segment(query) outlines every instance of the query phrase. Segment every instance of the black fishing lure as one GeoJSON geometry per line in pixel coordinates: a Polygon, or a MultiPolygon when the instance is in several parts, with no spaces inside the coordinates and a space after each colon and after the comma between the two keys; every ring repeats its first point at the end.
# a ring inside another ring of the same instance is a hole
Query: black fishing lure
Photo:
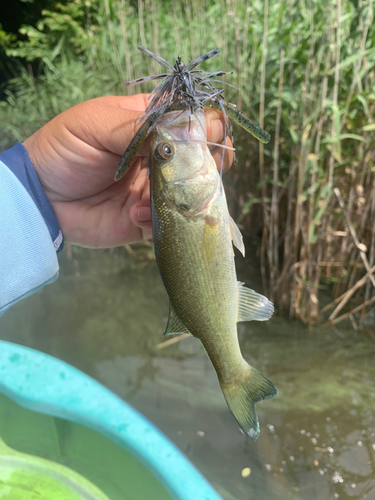
{"type": "Polygon", "coordinates": [[[157,79],[162,79],[151,93],[149,97],[151,101],[146,110],[143,120],[148,118],[150,114],[157,112],[161,115],[165,112],[167,108],[176,102],[182,100],[188,110],[193,113],[195,108],[199,107],[203,107],[202,100],[219,97],[222,91],[215,88],[210,82],[213,78],[229,74],[221,71],[214,73],[209,73],[195,69],[201,62],[205,61],[219,53],[221,49],[215,49],[201,56],[190,63],[186,66],[181,60],[181,56],[176,57],[174,66],[164,59],[141,46],[137,47],[147,55],[151,57],[168,70],[166,73],[139,78],[126,83],[124,87],[129,87],[157,79]]]}
{"type": "Polygon", "coordinates": [[[219,53],[221,49],[214,49],[192,61],[186,66],[178,55],[173,66],[166,60],[139,45],[140,50],[155,60],[169,71],[164,73],[140,78],[125,83],[125,87],[129,87],[150,81],[161,79],[148,98],[152,100],[145,111],[145,115],[140,121],[145,121],[135,135],[121,159],[114,180],[119,181],[125,174],[140,147],[145,141],[163,114],[170,111],[189,110],[189,119],[196,109],[202,109],[206,106],[223,112],[225,125],[224,138],[224,145],[227,134],[227,116],[256,138],[265,144],[271,140],[269,134],[260,127],[255,124],[238,110],[235,105],[226,102],[223,96],[223,91],[214,87],[211,82],[218,82],[232,87],[234,86],[215,79],[228,73],[221,71],[211,73],[195,69],[201,62],[205,61],[219,53]]]}

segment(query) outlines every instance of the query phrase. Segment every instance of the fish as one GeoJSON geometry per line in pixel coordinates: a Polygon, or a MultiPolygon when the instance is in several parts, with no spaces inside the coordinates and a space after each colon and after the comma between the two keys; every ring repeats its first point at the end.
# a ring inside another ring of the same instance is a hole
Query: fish
{"type": "Polygon", "coordinates": [[[275,397],[277,393],[275,386],[255,368],[249,365],[243,357],[240,349],[237,332],[237,322],[255,320],[263,321],[268,320],[274,312],[273,304],[265,297],[246,287],[237,278],[235,266],[233,244],[244,254],[244,243],[239,229],[229,214],[222,180],[207,144],[206,129],[203,109],[197,109],[192,116],[188,110],[166,112],[159,119],[152,133],[149,154],[149,170],[151,189],[151,206],[153,233],[156,261],[169,298],[169,317],[164,335],[179,334],[190,334],[201,342],[216,372],[224,396],[230,410],[243,432],[255,441],[260,433],[255,403],[275,397]]]}

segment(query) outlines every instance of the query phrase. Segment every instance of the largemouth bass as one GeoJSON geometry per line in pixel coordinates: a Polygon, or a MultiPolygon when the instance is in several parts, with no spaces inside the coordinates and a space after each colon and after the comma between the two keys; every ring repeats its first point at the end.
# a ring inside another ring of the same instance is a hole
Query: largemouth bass
{"type": "Polygon", "coordinates": [[[221,388],[230,410],[245,433],[254,440],[259,436],[259,424],[254,404],[258,401],[274,397],[277,392],[273,384],[243,359],[240,349],[237,334],[237,321],[266,320],[273,315],[273,305],[268,299],[245,287],[237,281],[232,242],[244,253],[241,233],[229,215],[223,186],[215,163],[207,146],[204,113],[198,109],[189,119],[188,112],[174,111],[162,116],[153,132],[149,156],[151,187],[152,220],[156,259],[170,302],[169,318],[165,334],[189,333],[200,340],[217,373],[221,388]]]}

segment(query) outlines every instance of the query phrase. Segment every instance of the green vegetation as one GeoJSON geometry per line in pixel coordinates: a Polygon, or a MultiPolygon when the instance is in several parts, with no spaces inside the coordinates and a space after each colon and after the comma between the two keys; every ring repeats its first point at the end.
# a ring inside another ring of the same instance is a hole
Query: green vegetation
{"type": "MultiPolygon", "coordinates": [[[[215,47],[222,48],[221,54],[208,62],[206,68],[235,71],[226,81],[239,86],[241,94],[229,88],[226,97],[273,135],[271,143],[265,146],[244,138],[236,131],[239,164],[233,169],[228,188],[229,198],[235,199],[234,212],[245,233],[259,239],[261,264],[265,293],[273,299],[280,314],[299,318],[308,323],[324,319],[325,310],[336,307],[329,319],[338,321],[344,312],[368,304],[357,312],[347,314],[356,329],[365,321],[374,297],[375,279],[370,271],[375,262],[375,185],[374,181],[375,81],[375,29],[373,23],[373,2],[338,0],[330,2],[291,0],[256,2],[187,0],[179,2],[156,0],[129,1],[125,0],[73,0],[45,12],[35,27],[22,27],[26,39],[17,43],[7,38],[7,54],[30,62],[20,67],[18,76],[9,82],[0,110],[2,126],[1,146],[23,139],[58,113],[83,100],[106,94],[123,94],[122,82],[159,71],[158,65],[136,49],[141,44],[171,61],[179,54],[193,58],[215,47]],[[333,294],[335,302],[322,309],[321,303],[333,294]],[[35,76],[32,68],[39,68],[35,76]]],[[[151,87],[136,88],[129,91],[149,91],[151,87]]]]}

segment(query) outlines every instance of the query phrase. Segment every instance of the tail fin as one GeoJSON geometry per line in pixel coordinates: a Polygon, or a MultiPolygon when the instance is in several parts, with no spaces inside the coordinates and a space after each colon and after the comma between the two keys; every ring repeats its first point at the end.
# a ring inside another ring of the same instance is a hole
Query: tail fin
{"type": "Polygon", "coordinates": [[[225,384],[220,381],[220,385],[230,410],[236,419],[239,425],[242,429],[254,442],[258,437],[260,433],[259,424],[255,407],[255,403],[265,399],[269,399],[275,397],[277,393],[275,386],[257,370],[249,365],[247,365],[240,376],[230,384],[225,384]]]}

